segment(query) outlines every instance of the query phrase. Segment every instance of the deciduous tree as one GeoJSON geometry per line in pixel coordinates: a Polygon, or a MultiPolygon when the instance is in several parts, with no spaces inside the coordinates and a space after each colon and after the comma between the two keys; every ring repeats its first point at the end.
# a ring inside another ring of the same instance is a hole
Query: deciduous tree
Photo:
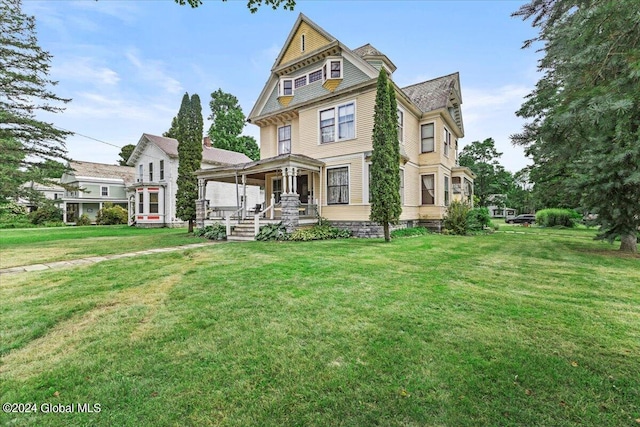
{"type": "MultiPolygon", "coordinates": [[[[296,4],[296,0],[247,0],[247,6],[252,14],[253,13],[257,12],[259,8],[263,5],[271,6],[275,10],[282,6],[284,10],[293,11],[296,4]]],[[[176,3],[183,5],[189,4],[191,7],[195,8],[203,4],[203,0],[175,0],[176,3]]]]}
{"type": "Polygon", "coordinates": [[[525,42],[525,48],[542,41],[544,57],[539,61],[539,70],[543,76],[517,114],[531,120],[520,134],[514,135],[513,142],[524,146],[535,155],[534,160],[550,170],[556,170],[564,191],[577,195],[582,208],[597,215],[601,226],[601,237],[611,241],[620,236],[622,251],[637,252],[637,231],[640,224],[640,16],[636,0],[599,1],[591,0],[531,0],[513,15],[532,20],[532,25],[540,30],[535,39],[525,42]]]}
{"type": "Polygon", "coordinates": [[[127,161],[135,149],[136,145],[132,144],[127,144],[121,148],[119,155],[120,159],[118,161],[120,166],[127,166],[127,161]]]}
{"type": "Polygon", "coordinates": [[[398,222],[402,209],[399,191],[400,187],[399,166],[400,158],[398,136],[397,106],[395,98],[395,89],[393,84],[389,84],[386,72],[383,68],[378,76],[376,100],[374,111],[374,123],[372,139],[373,150],[372,155],[370,191],[371,206],[370,219],[383,226],[385,241],[390,241],[390,225],[398,222]]]}
{"type": "Polygon", "coordinates": [[[242,111],[237,98],[231,94],[219,89],[212,93],[210,103],[211,113],[208,118],[212,121],[208,134],[212,141],[214,147],[243,153],[253,160],[259,159],[260,154],[258,145],[253,137],[241,135],[245,125],[246,118],[242,111]]]}

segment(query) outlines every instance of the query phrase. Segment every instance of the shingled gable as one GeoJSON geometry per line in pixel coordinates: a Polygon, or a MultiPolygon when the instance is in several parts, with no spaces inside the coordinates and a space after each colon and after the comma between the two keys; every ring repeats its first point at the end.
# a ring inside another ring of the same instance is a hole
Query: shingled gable
{"type": "Polygon", "coordinates": [[[69,167],[74,171],[66,173],[75,177],[75,179],[85,178],[104,179],[111,179],[122,180],[125,185],[129,185],[135,181],[135,168],[127,166],[111,165],[107,164],[79,161],[69,161],[69,167]]]}
{"type": "Polygon", "coordinates": [[[337,41],[337,39],[323,29],[303,14],[300,13],[289,34],[279,54],[276,59],[272,68],[272,71],[281,65],[287,51],[296,34],[303,23],[309,26],[311,30],[316,32],[326,40],[326,44],[337,41]]]}
{"type": "Polygon", "coordinates": [[[455,106],[457,112],[453,118],[461,129],[463,129],[462,120],[459,111],[459,106],[462,102],[459,87],[459,74],[458,72],[402,88],[402,90],[417,107],[424,113],[440,109],[447,109],[450,100],[454,99],[458,105],[455,106]]]}
{"type": "MultiPolygon", "coordinates": [[[[140,141],[128,161],[128,164],[134,164],[148,143],[152,143],[165,153],[170,157],[174,158],[178,158],[178,143],[177,139],[147,134],[146,133],[141,136],[140,141]]],[[[230,165],[251,162],[251,159],[245,154],[217,148],[203,146],[202,157],[202,162],[217,165],[230,165]]]]}
{"type": "Polygon", "coordinates": [[[392,74],[397,68],[395,65],[385,54],[381,52],[372,45],[368,43],[360,47],[352,50],[353,53],[361,57],[366,60],[379,60],[385,62],[389,68],[392,74]]]}

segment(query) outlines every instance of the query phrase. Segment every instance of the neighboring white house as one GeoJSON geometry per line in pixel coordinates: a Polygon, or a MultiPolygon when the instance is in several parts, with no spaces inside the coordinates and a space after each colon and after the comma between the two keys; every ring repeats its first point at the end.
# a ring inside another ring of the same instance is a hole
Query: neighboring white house
{"type": "Polygon", "coordinates": [[[506,194],[493,194],[488,196],[488,200],[491,204],[487,206],[489,213],[492,218],[504,218],[511,217],[516,215],[516,209],[507,207],[503,204],[506,199],[506,194]]]}
{"type": "MultiPolygon", "coordinates": [[[[52,183],[60,182],[60,179],[51,179],[52,184],[45,184],[32,181],[23,184],[22,187],[41,193],[45,199],[55,201],[61,203],[65,192],[64,188],[58,185],[52,183]]],[[[30,212],[37,209],[37,204],[33,203],[33,201],[26,198],[19,198],[16,203],[23,206],[30,212]]]]}
{"type": "MultiPolygon", "coordinates": [[[[135,225],[142,227],[161,227],[165,226],[176,227],[183,226],[185,222],[176,217],[176,203],[178,168],[178,143],[176,139],[152,135],[144,133],[141,137],[136,147],[129,158],[127,164],[134,167],[135,173],[134,183],[128,187],[133,208],[135,225]]],[[[206,197],[212,206],[223,207],[219,212],[221,216],[225,210],[234,211],[242,205],[241,200],[244,196],[235,184],[225,183],[216,183],[207,187],[206,197]]],[[[252,160],[244,154],[212,147],[208,138],[204,138],[201,168],[206,169],[214,167],[250,162],[252,160]]],[[[258,186],[250,185],[246,188],[247,207],[264,203],[264,193],[258,186]]]]}
{"type": "Polygon", "coordinates": [[[63,206],[63,221],[68,224],[74,224],[81,215],[86,214],[92,222],[95,222],[97,213],[106,202],[128,209],[128,199],[126,187],[133,183],[135,176],[134,168],[126,166],[121,166],[79,161],[70,161],[69,166],[71,170],[63,174],[60,182],[79,189],[71,191],[66,189],[62,198],[63,206]]]}

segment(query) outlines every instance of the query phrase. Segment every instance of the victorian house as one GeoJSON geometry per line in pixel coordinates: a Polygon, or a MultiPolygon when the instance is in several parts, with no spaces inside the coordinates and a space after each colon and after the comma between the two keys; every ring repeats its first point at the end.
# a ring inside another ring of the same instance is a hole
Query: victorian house
{"type": "Polygon", "coordinates": [[[215,182],[242,182],[261,186],[265,189],[266,201],[253,220],[257,231],[257,222],[280,217],[290,229],[320,215],[338,226],[350,227],[356,235],[376,235],[379,226],[369,221],[369,170],[371,162],[373,121],[377,78],[382,67],[390,75],[398,106],[398,139],[401,155],[400,172],[402,211],[401,226],[426,225],[438,229],[448,206],[453,199],[472,200],[473,172],[457,164],[458,140],[465,135],[461,108],[462,100],[459,73],[454,73],[403,87],[392,82],[396,67],[389,57],[370,44],[351,49],[306,17],[300,14],[275,61],[264,87],[248,117],[250,123],[260,127],[260,161],[203,169],[197,172],[201,187],[198,222],[203,225],[210,217],[214,203],[207,204],[209,187],[215,182]]]}

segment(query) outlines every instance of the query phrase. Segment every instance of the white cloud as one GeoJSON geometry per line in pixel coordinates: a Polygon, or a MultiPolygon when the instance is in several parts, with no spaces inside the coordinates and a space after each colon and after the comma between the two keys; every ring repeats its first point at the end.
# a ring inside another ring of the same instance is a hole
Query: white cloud
{"type": "Polygon", "coordinates": [[[164,70],[165,64],[161,61],[145,59],[141,59],[136,49],[130,49],[124,54],[133,66],[137,69],[139,77],[143,80],[162,87],[167,93],[175,94],[183,91],[183,87],[179,81],[172,77],[164,70]]]}
{"type": "Polygon", "coordinates": [[[52,75],[59,80],[65,79],[93,83],[96,85],[101,85],[112,86],[117,85],[120,80],[118,73],[110,68],[94,64],[94,59],[86,57],[80,57],[78,58],[69,58],[60,63],[56,64],[52,69],[52,75]]]}
{"type": "Polygon", "coordinates": [[[505,85],[500,87],[490,88],[463,88],[463,117],[465,128],[465,137],[461,144],[460,149],[474,141],[481,141],[488,138],[494,138],[497,151],[504,153],[499,162],[507,169],[513,172],[517,171],[530,164],[521,147],[514,147],[511,143],[510,136],[521,131],[524,121],[514,114],[520,108],[525,96],[533,89],[523,85],[505,85]]]}

